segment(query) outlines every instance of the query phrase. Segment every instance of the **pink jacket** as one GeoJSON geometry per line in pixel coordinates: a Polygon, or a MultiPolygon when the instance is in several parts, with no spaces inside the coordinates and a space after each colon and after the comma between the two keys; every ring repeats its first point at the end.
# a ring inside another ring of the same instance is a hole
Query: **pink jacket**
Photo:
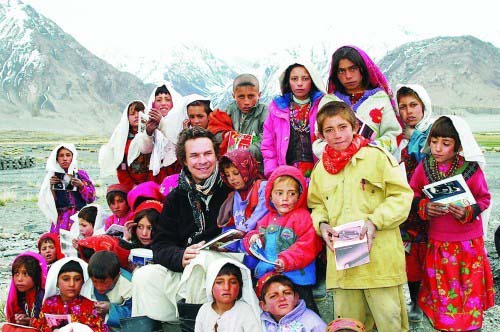
{"type": "MultiPolygon", "coordinates": [[[[289,105],[291,98],[291,94],[286,94],[272,100],[268,107],[268,116],[264,124],[261,148],[264,165],[264,175],[267,179],[275,169],[281,165],[286,165],[286,157],[290,136],[290,130],[289,105]]],[[[312,97],[313,103],[309,115],[309,121],[311,140],[311,144],[316,138],[314,134],[316,118],[319,103],[323,94],[318,92],[312,97]]],[[[316,162],[318,160],[314,157],[316,162]]]]}

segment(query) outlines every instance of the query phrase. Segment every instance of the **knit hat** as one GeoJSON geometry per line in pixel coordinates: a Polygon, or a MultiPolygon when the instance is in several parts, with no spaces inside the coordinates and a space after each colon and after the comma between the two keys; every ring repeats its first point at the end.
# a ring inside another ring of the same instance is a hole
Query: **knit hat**
{"type": "Polygon", "coordinates": [[[153,181],[150,181],[139,184],[130,191],[127,196],[128,203],[131,209],[134,211],[137,209],[136,202],[139,198],[146,198],[149,200],[156,200],[162,202],[166,197],[161,194],[159,185],[153,181]]]}
{"type": "Polygon", "coordinates": [[[275,271],[270,271],[263,275],[257,282],[255,290],[256,294],[259,299],[262,299],[261,295],[263,295],[261,293],[264,286],[273,276],[283,275],[275,271]]]}
{"type": "Polygon", "coordinates": [[[107,194],[114,191],[122,192],[123,193],[128,194],[129,190],[128,190],[127,186],[126,186],[122,184],[118,183],[119,184],[112,184],[108,186],[107,190],[107,194]]]}
{"type": "Polygon", "coordinates": [[[163,208],[163,204],[155,200],[148,200],[139,204],[139,206],[135,209],[134,214],[134,220],[140,212],[149,209],[153,209],[157,211],[157,212],[161,214],[163,208]]]}

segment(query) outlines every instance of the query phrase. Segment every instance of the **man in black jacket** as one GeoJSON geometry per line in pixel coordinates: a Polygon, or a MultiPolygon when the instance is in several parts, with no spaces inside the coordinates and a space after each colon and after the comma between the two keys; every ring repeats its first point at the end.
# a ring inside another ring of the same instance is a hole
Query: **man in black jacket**
{"type": "MultiPolygon", "coordinates": [[[[159,222],[153,225],[153,260],[156,264],[146,266],[135,271],[133,279],[133,301],[132,316],[138,316],[145,315],[156,320],[167,321],[176,319],[176,292],[184,269],[199,253],[199,248],[206,242],[221,233],[216,223],[220,207],[229,193],[229,189],[225,187],[220,177],[217,164],[217,146],[213,135],[208,131],[199,127],[193,127],[184,130],[180,133],[176,151],[177,158],[183,168],[179,176],[178,186],[167,196],[159,222]]],[[[198,283],[204,284],[204,280],[197,280],[198,283]]]]}

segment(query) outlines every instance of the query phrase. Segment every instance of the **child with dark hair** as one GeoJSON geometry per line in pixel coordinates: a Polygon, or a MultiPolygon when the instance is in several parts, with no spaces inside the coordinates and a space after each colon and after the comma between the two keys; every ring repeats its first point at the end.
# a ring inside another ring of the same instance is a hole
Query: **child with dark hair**
{"type": "Polygon", "coordinates": [[[154,200],[148,200],[143,202],[136,208],[133,220],[129,221],[125,224],[125,231],[122,242],[121,240],[119,245],[127,249],[141,248],[150,249],[153,237],[153,232],[152,234],[153,226],[159,221],[161,212],[164,204],[154,200]]]}
{"type": "Polygon", "coordinates": [[[316,158],[313,154],[312,145],[316,138],[314,129],[318,105],[324,94],[324,85],[314,67],[305,61],[290,64],[279,77],[281,91],[281,95],[273,99],[268,107],[269,113],[264,123],[261,147],[264,165],[264,175],[266,179],[279,165],[291,165],[300,169],[304,175],[308,175],[313,168],[316,158]]]}
{"type": "Polygon", "coordinates": [[[261,319],[264,327],[264,332],[285,331],[318,332],[324,332],[327,324],[313,311],[306,307],[304,300],[300,299],[294,283],[287,277],[281,274],[275,274],[271,273],[263,276],[258,282],[257,287],[260,302],[260,306],[263,311],[261,315],[261,319]]]}
{"type": "Polygon", "coordinates": [[[78,169],[77,158],[78,153],[74,144],[70,144],[62,143],[53,149],[47,161],[46,169],[47,173],[42,183],[38,198],[38,207],[51,223],[50,233],[59,233],[59,229],[70,230],[74,222],[71,217],[87,204],[91,203],[96,199],[94,185],[86,172],[78,169]]]}
{"type": "Polygon", "coordinates": [[[208,268],[206,282],[206,289],[209,302],[202,305],[196,317],[195,332],[216,331],[245,331],[252,332],[261,330],[259,315],[258,301],[252,288],[250,272],[245,266],[238,262],[227,258],[223,258],[212,262],[208,268]]]}
{"type": "MultiPolygon", "coordinates": [[[[408,182],[410,182],[416,167],[426,154],[421,151],[423,149],[433,121],[431,118],[432,112],[431,102],[429,96],[426,91],[422,86],[414,84],[400,85],[397,90],[397,104],[400,117],[404,124],[403,135],[398,147],[398,152],[400,152],[400,162],[404,164],[408,182]]],[[[401,235],[405,248],[406,268],[411,301],[411,308],[408,315],[410,321],[420,321],[423,317],[422,311],[417,303],[418,296],[420,285],[424,272],[424,263],[427,244],[428,223],[422,222],[418,216],[417,211],[413,210],[410,213],[406,221],[400,225],[401,235]]]]}
{"type": "Polygon", "coordinates": [[[16,257],[13,262],[11,270],[12,277],[5,307],[5,314],[7,322],[23,325],[30,326],[34,318],[38,318],[42,304],[47,274],[47,265],[45,260],[41,255],[31,252],[24,252],[16,257]]]}
{"type": "Polygon", "coordinates": [[[248,254],[252,255],[250,248],[255,243],[260,243],[267,259],[275,263],[274,265],[260,260],[254,269],[254,274],[257,279],[271,271],[282,273],[288,277],[297,285],[297,289],[309,308],[318,312],[312,293],[312,287],[316,282],[316,269],[315,260],[317,255],[322,249],[321,239],[315,234],[310,214],[307,208],[307,188],[305,178],[299,169],[292,166],[283,165],[275,169],[267,182],[265,194],[265,201],[269,211],[262,219],[258,221],[255,230],[248,232],[243,240],[243,244],[248,254]]]}
{"type": "MultiPolygon", "coordinates": [[[[259,220],[265,216],[268,212],[265,201],[265,188],[267,181],[262,180],[258,170],[257,162],[249,150],[236,149],[227,153],[219,160],[219,167],[222,179],[226,185],[235,191],[230,193],[220,208],[217,224],[225,231],[231,229],[235,229],[240,231],[239,236],[241,238],[249,231],[253,230],[259,220]]],[[[255,267],[256,261],[253,257],[246,255],[244,259],[245,265],[252,269],[255,267]]],[[[230,251],[237,252],[246,252],[239,241],[236,245],[224,248],[230,251]]]]}
{"type": "Polygon", "coordinates": [[[88,273],[93,285],[93,296],[97,301],[95,304],[96,312],[103,317],[105,323],[113,329],[120,329],[120,319],[130,317],[132,304],[131,291],[131,280],[132,276],[130,272],[120,268],[120,263],[118,257],[114,252],[108,251],[98,251],[90,259],[88,266],[88,273]]]}
{"type": "Polygon", "coordinates": [[[485,164],[485,159],[468,125],[462,118],[455,116],[442,116],[433,123],[424,150],[430,152],[417,167],[410,184],[414,192],[413,208],[417,210],[421,219],[429,222],[429,230],[427,250],[425,260],[425,270],[418,300],[419,305],[438,331],[475,331],[481,329],[483,321],[483,312],[494,305],[494,289],[493,278],[483,239],[483,226],[481,213],[490,206],[491,197],[482,168],[485,164]],[[423,194],[423,186],[460,174],[462,175],[475,200],[474,204],[462,202],[444,204],[432,201],[423,194]]]}
{"type": "Polygon", "coordinates": [[[116,175],[120,184],[129,190],[135,185],[149,180],[150,176],[149,166],[150,158],[150,154],[142,154],[139,150],[138,144],[132,144],[134,138],[138,133],[139,124],[140,118],[139,114],[145,112],[145,106],[143,102],[137,100],[130,102],[123,112],[121,119],[108,142],[101,147],[99,151],[99,165],[101,177],[116,175]]]}
{"type": "Polygon", "coordinates": [[[111,184],[107,189],[106,200],[111,211],[112,215],[107,218],[105,222],[105,231],[113,224],[124,226],[127,221],[131,220],[133,216],[133,212],[131,208],[128,204],[127,197],[129,190],[124,186],[120,184],[111,184]]]}
{"type": "Polygon", "coordinates": [[[325,100],[325,104],[321,101],[317,119],[319,135],[327,144],[321,160],[314,168],[309,186],[308,206],[312,209],[311,215],[316,233],[322,237],[327,246],[327,262],[326,285],[328,289],[333,289],[334,301],[334,312],[337,317],[347,317],[359,320],[371,331],[376,323],[378,331],[409,331],[403,285],[406,281],[404,250],[398,225],[406,219],[411,205],[412,192],[395,158],[386,150],[378,146],[369,144],[369,140],[357,134],[359,126],[356,115],[349,105],[343,102],[325,100]],[[355,221],[363,221],[359,239],[366,239],[370,262],[365,264],[345,269],[339,269],[335,255],[335,241],[339,241],[339,233],[333,228],[355,221]]]}
{"type": "MultiPolygon", "coordinates": [[[[72,243],[74,248],[78,250],[78,240],[87,238],[104,233],[104,224],[107,217],[104,213],[99,205],[95,204],[91,204],[86,206],[80,210],[76,216],[78,223],[73,225],[70,231],[73,238],[72,243]]],[[[75,216],[70,217],[75,219],[75,216]]]]}
{"type": "Polygon", "coordinates": [[[50,332],[63,326],[79,323],[87,326],[95,332],[109,331],[94,306],[94,302],[81,293],[84,282],[88,279],[87,268],[87,264],[81,260],[77,258],[66,257],[53,264],[48,274],[44,299],[39,318],[34,320],[33,326],[39,331],[44,332],[50,332]],[[51,315],[65,316],[63,321],[60,319],[56,321],[51,315]]]}
{"type": "MultiPolygon", "coordinates": [[[[380,69],[364,51],[354,46],[342,46],[333,53],[328,81],[328,95],[324,97],[323,105],[331,101],[342,101],[349,105],[360,119],[375,132],[369,138],[392,153],[396,152],[397,144],[396,138],[401,134],[402,130],[395,113],[396,108],[391,90],[386,78],[380,69]]],[[[313,147],[315,155],[321,158],[327,143],[323,140],[317,140],[313,147]]]]}
{"type": "Polygon", "coordinates": [[[37,246],[40,254],[46,261],[48,267],[49,269],[51,264],[65,256],[62,252],[61,249],[60,239],[58,234],[48,232],[43,234],[38,241],[37,246]]]}
{"type": "Polygon", "coordinates": [[[151,108],[147,113],[148,117],[146,124],[146,132],[136,135],[130,146],[137,146],[139,150],[142,154],[152,154],[149,163],[149,168],[152,173],[152,178],[156,183],[160,184],[166,176],[180,172],[180,165],[176,162],[175,153],[175,142],[171,140],[167,137],[158,129],[161,122],[171,111],[175,104],[177,104],[180,97],[172,88],[169,88],[164,84],[154,90],[149,100],[149,104],[151,108]]]}

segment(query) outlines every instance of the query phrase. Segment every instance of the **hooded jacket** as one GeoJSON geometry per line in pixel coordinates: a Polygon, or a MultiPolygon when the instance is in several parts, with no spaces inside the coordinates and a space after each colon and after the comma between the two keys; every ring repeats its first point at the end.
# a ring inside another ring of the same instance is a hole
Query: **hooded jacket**
{"type": "Polygon", "coordinates": [[[307,308],[304,300],[300,299],[296,307],[277,322],[274,319],[269,312],[262,312],[261,317],[265,332],[297,331],[298,332],[322,332],[326,330],[326,323],[313,311],[307,308]]]}
{"type": "MultiPolygon", "coordinates": [[[[297,285],[311,285],[316,282],[315,261],[317,254],[321,251],[322,245],[320,239],[315,233],[311,217],[306,205],[307,199],[307,188],[304,176],[298,169],[292,166],[283,165],[279,167],[271,174],[266,186],[266,203],[269,213],[257,223],[256,229],[248,233],[244,238],[243,243],[246,251],[251,254],[249,241],[253,234],[260,234],[266,256],[269,260],[274,261],[279,258],[284,262],[285,270],[283,274],[289,277],[297,285]],[[271,201],[271,196],[274,184],[277,178],[286,175],[294,178],[300,185],[300,194],[294,209],[285,215],[280,216],[271,201]]],[[[267,272],[274,270],[273,265],[260,261],[255,268],[255,277],[260,278],[267,272]]]]}
{"type": "MultiPolygon", "coordinates": [[[[292,99],[292,93],[283,93],[285,71],[288,66],[286,66],[279,78],[282,91],[282,95],[277,97],[272,100],[268,107],[268,116],[264,124],[261,148],[264,165],[264,174],[267,178],[279,165],[286,165],[286,156],[289,144],[290,136],[290,114],[289,106],[292,99]]],[[[309,73],[314,84],[319,90],[311,93],[310,97],[312,105],[309,111],[309,121],[311,144],[315,138],[315,125],[318,108],[319,103],[324,94],[324,85],[314,67],[306,61],[296,62],[302,64],[309,73]]]]}

